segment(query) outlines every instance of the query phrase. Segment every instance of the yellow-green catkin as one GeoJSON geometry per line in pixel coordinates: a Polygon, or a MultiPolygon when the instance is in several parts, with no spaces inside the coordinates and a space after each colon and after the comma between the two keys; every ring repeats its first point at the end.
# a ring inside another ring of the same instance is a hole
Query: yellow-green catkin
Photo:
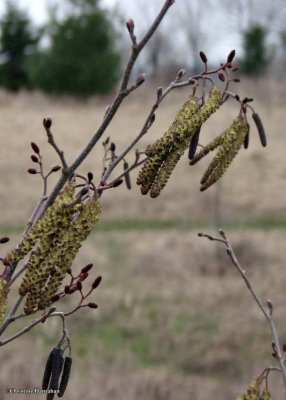
{"type": "Polygon", "coordinates": [[[38,220],[32,228],[27,234],[17,248],[13,250],[5,257],[4,261],[6,264],[17,263],[26,256],[36,244],[38,240],[45,236],[49,233],[52,234],[55,229],[57,220],[59,220],[59,216],[62,212],[63,204],[71,202],[73,198],[74,188],[74,183],[71,181],[69,181],[64,188],[52,206],[50,206],[42,218],[38,220]]]}
{"type": "Polygon", "coordinates": [[[26,273],[19,288],[19,294],[23,296],[31,290],[35,292],[37,289],[37,282],[46,278],[46,280],[53,265],[52,259],[54,254],[54,250],[60,237],[62,232],[66,230],[70,224],[74,214],[74,206],[67,207],[65,206],[73,201],[74,190],[74,184],[70,181],[60,194],[54,205],[49,208],[44,216],[36,224],[35,228],[40,231],[40,235],[38,237],[38,244],[35,250],[31,254],[27,266],[26,273]]]}
{"type": "Polygon", "coordinates": [[[237,400],[270,400],[271,396],[271,395],[268,389],[266,388],[262,390],[261,387],[261,383],[262,381],[261,376],[256,377],[258,378],[253,379],[246,391],[237,397],[237,400]]]}
{"type": "Polygon", "coordinates": [[[2,324],[3,320],[4,320],[7,308],[7,293],[8,295],[7,282],[2,278],[0,278],[0,324],[2,324]]]}
{"type": "Polygon", "coordinates": [[[158,197],[161,192],[166,185],[169,179],[169,178],[173,171],[180,158],[184,152],[185,148],[184,147],[180,149],[182,150],[176,149],[176,151],[171,152],[166,160],[162,165],[152,185],[150,192],[150,197],[154,198],[158,197]]]}
{"type": "Polygon", "coordinates": [[[188,147],[193,135],[197,130],[219,107],[222,99],[220,90],[214,85],[204,106],[199,107],[196,100],[192,97],[183,105],[177,114],[175,120],[162,138],[156,141],[153,145],[149,145],[145,152],[149,157],[139,172],[136,184],[141,185],[141,193],[146,194],[150,191],[150,197],[157,197],[165,186],[172,172],[181,156],[188,147]]]}
{"type": "Polygon", "coordinates": [[[101,209],[98,197],[94,197],[86,202],[83,206],[81,211],[77,217],[72,223],[69,228],[63,236],[59,246],[60,251],[57,255],[57,259],[54,268],[53,274],[49,276],[49,278],[39,297],[38,308],[43,309],[47,307],[51,304],[51,298],[59,288],[68,270],[71,266],[75,257],[79,250],[82,244],[87,238],[90,233],[94,228],[99,219],[101,209]]]}
{"type": "Polygon", "coordinates": [[[216,155],[205,172],[201,180],[201,191],[205,190],[220,179],[237,154],[243,143],[248,131],[248,125],[243,115],[239,115],[225,132],[213,141],[204,149],[199,152],[195,157],[195,163],[211,151],[218,147],[220,147],[216,155]]]}

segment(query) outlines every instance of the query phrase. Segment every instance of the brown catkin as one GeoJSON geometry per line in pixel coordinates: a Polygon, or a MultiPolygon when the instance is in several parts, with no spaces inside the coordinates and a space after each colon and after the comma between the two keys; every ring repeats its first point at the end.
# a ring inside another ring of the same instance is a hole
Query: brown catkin
{"type": "Polygon", "coordinates": [[[261,143],[262,146],[265,147],[267,146],[267,142],[265,130],[260,117],[257,113],[253,113],[252,116],[253,119],[257,128],[259,135],[259,136],[261,143]]]}
{"type": "Polygon", "coordinates": [[[197,148],[199,141],[200,134],[201,128],[202,127],[199,127],[194,134],[191,140],[189,145],[189,149],[188,156],[189,160],[192,160],[194,157],[196,153],[197,148]]]}
{"type": "Polygon", "coordinates": [[[45,367],[42,383],[42,389],[45,390],[48,388],[52,371],[52,362],[54,354],[57,349],[53,349],[50,353],[47,360],[45,367]]]}
{"type": "Polygon", "coordinates": [[[53,354],[51,368],[51,376],[50,380],[49,389],[53,391],[47,394],[47,400],[51,400],[53,399],[55,395],[54,391],[58,390],[59,386],[59,382],[60,376],[62,370],[64,359],[62,350],[58,348],[56,348],[53,354]]]}
{"type": "Polygon", "coordinates": [[[66,390],[68,383],[70,375],[72,364],[72,358],[67,356],[68,357],[65,357],[64,365],[61,380],[59,390],[58,397],[62,397],[64,394],[66,390]]]}

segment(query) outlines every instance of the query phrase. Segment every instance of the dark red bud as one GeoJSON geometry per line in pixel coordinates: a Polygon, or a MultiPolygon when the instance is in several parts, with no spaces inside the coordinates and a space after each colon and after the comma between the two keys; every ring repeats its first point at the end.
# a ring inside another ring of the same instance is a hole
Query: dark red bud
{"type": "Polygon", "coordinates": [[[204,64],[208,63],[207,62],[207,58],[206,54],[202,51],[201,50],[199,54],[201,59],[204,64]]]}
{"type": "Polygon", "coordinates": [[[92,172],[88,172],[87,177],[88,177],[88,181],[91,182],[93,180],[93,176],[92,172]]]}
{"type": "Polygon", "coordinates": [[[219,72],[218,74],[218,78],[223,82],[225,81],[225,77],[223,73],[219,72]]]}
{"type": "Polygon", "coordinates": [[[37,174],[38,173],[36,169],[30,168],[29,168],[27,172],[30,174],[37,174]]]}
{"type": "Polygon", "coordinates": [[[237,83],[240,82],[240,78],[234,78],[233,81],[237,83]]]}
{"type": "Polygon", "coordinates": [[[90,271],[90,270],[93,266],[93,264],[91,263],[89,264],[88,264],[84,267],[81,269],[81,273],[86,273],[86,272],[90,271]]]}
{"type": "Polygon", "coordinates": [[[115,143],[112,142],[110,146],[111,153],[112,152],[114,152],[116,148],[116,147],[115,143]]]}
{"type": "Polygon", "coordinates": [[[85,273],[81,273],[79,279],[80,282],[82,282],[87,278],[89,274],[87,272],[85,273]]]}
{"type": "Polygon", "coordinates": [[[94,309],[98,308],[98,305],[95,303],[90,303],[92,302],[88,303],[88,307],[94,309]]]}
{"type": "Polygon", "coordinates": [[[10,239],[7,237],[4,237],[0,238],[0,244],[4,244],[8,242],[9,242],[10,239]]]}
{"type": "Polygon", "coordinates": [[[38,157],[37,156],[33,154],[32,156],[31,154],[31,159],[34,163],[38,163],[39,161],[38,157]]]}
{"type": "Polygon", "coordinates": [[[127,23],[126,21],[126,26],[127,28],[130,33],[133,33],[135,25],[134,26],[134,22],[133,19],[128,19],[127,23]]]}
{"type": "Polygon", "coordinates": [[[60,294],[54,294],[51,298],[51,302],[53,303],[58,301],[60,298],[61,297],[60,294]]]}
{"type": "Polygon", "coordinates": [[[185,69],[182,69],[178,71],[177,76],[176,78],[179,79],[181,79],[184,75],[186,71],[185,69]]]}
{"type": "Polygon", "coordinates": [[[79,281],[77,281],[76,284],[78,290],[82,290],[82,283],[79,281]]]}
{"type": "Polygon", "coordinates": [[[231,69],[232,69],[232,64],[231,63],[227,63],[226,66],[226,68],[231,69]]]}
{"type": "Polygon", "coordinates": [[[283,352],[286,352],[286,344],[284,343],[283,342],[282,348],[283,352]]]}
{"type": "Polygon", "coordinates": [[[145,73],[141,73],[141,75],[140,73],[136,81],[136,86],[140,86],[145,80],[146,76],[145,73]]]}
{"type": "Polygon", "coordinates": [[[110,137],[108,136],[104,141],[102,144],[104,145],[102,146],[106,146],[109,142],[110,137]]]}
{"type": "Polygon", "coordinates": [[[49,129],[52,125],[52,118],[50,117],[46,117],[45,119],[44,117],[43,124],[46,129],[49,129]]]}
{"type": "Polygon", "coordinates": [[[230,63],[232,62],[235,56],[235,50],[232,50],[229,54],[227,58],[227,62],[230,63]]]}
{"type": "Polygon", "coordinates": [[[100,276],[98,276],[94,281],[92,285],[92,289],[96,289],[98,287],[102,280],[102,277],[100,276]]]}
{"type": "Polygon", "coordinates": [[[68,285],[66,285],[64,289],[64,291],[66,294],[70,294],[70,286],[68,285]]]}
{"type": "Polygon", "coordinates": [[[56,172],[60,170],[61,168],[61,166],[60,165],[56,165],[52,167],[51,172],[56,172]]]}
{"type": "Polygon", "coordinates": [[[235,97],[236,100],[239,101],[240,101],[240,99],[239,95],[236,94],[235,97]]]}
{"type": "Polygon", "coordinates": [[[77,285],[72,285],[74,286],[71,286],[69,290],[69,294],[71,294],[77,291],[78,289],[77,285]]]}
{"type": "Polygon", "coordinates": [[[72,272],[71,268],[68,268],[67,271],[68,274],[72,275],[72,272]]]}
{"type": "Polygon", "coordinates": [[[114,187],[114,188],[119,186],[123,183],[123,179],[119,179],[113,183],[112,187],[114,187]]]}
{"type": "Polygon", "coordinates": [[[37,144],[33,142],[31,142],[31,146],[33,150],[36,154],[39,154],[40,152],[40,150],[37,144]]]}

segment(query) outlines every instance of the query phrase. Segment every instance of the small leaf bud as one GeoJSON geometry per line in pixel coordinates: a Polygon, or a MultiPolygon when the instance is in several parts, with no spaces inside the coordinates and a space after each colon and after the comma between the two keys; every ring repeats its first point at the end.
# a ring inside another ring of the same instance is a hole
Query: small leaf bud
{"type": "Polygon", "coordinates": [[[10,239],[7,237],[4,237],[0,238],[0,244],[4,244],[8,242],[9,242],[10,239]]]}
{"type": "Polygon", "coordinates": [[[90,302],[89,304],[88,302],[88,307],[94,309],[98,308],[98,305],[95,303],[90,302]]]}
{"type": "Polygon", "coordinates": [[[37,156],[33,154],[32,156],[31,154],[31,159],[34,163],[38,163],[39,161],[38,157],[37,156]]]}
{"type": "Polygon", "coordinates": [[[51,172],[56,172],[60,170],[61,168],[61,166],[60,165],[56,165],[52,167],[51,172]]]}
{"type": "Polygon", "coordinates": [[[140,74],[139,75],[137,78],[136,83],[137,88],[139,86],[145,81],[146,75],[145,73],[142,73],[140,74]]]}
{"type": "Polygon", "coordinates": [[[201,50],[199,54],[201,59],[204,64],[208,63],[207,62],[207,58],[206,54],[202,51],[201,50]]]}
{"type": "Polygon", "coordinates": [[[36,154],[39,154],[40,152],[40,150],[37,144],[33,142],[31,142],[31,146],[33,150],[36,154]]]}
{"type": "Polygon", "coordinates": [[[50,117],[46,117],[45,119],[44,117],[43,124],[46,129],[47,129],[51,128],[52,124],[52,118],[50,117]]]}
{"type": "Polygon", "coordinates": [[[123,183],[123,179],[119,179],[113,183],[112,187],[114,187],[114,188],[119,186],[123,183]]]}
{"type": "Polygon", "coordinates": [[[88,264],[84,267],[81,269],[81,273],[86,273],[90,271],[90,270],[93,266],[93,264],[91,263],[89,264],[88,264]]]}
{"type": "Polygon", "coordinates": [[[39,172],[35,169],[31,168],[29,168],[27,172],[30,174],[36,174],[39,172]]]}
{"type": "Polygon", "coordinates": [[[232,62],[235,56],[235,50],[232,50],[229,54],[227,58],[227,62],[230,63],[232,62]]]}
{"type": "Polygon", "coordinates": [[[219,77],[220,81],[224,82],[225,81],[225,77],[223,73],[221,72],[218,73],[218,79],[219,77]]]}
{"type": "Polygon", "coordinates": [[[53,303],[58,301],[60,298],[61,297],[60,294],[54,294],[51,298],[51,302],[53,303]]]}
{"type": "Polygon", "coordinates": [[[94,281],[92,285],[92,289],[96,289],[98,287],[102,280],[102,277],[100,276],[98,276],[94,281]]]}
{"type": "Polygon", "coordinates": [[[127,23],[126,21],[126,26],[127,28],[130,33],[133,33],[135,25],[134,26],[134,22],[133,19],[128,19],[127,23]]]}
{"type": "Polygon", "coordinates": [[[93,178],[93,176],[92,172],[88,172],[87,177],[88,177],[88,181],[91,182],[92,182],[93,178]]]}
{"type": "Polygon", "coordinates": [[[81,273],[79,279],[80,282],[82,282],[87,278],[89,274],[87,272],[85,273],[81,273]]]}

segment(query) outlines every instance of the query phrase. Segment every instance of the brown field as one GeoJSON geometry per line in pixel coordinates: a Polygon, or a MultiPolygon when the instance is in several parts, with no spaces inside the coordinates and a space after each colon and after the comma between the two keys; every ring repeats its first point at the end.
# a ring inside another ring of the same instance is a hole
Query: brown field
{"type": "MultiPolygon", "coordinates": [[[[98,228],[82,249],[76,263],[76,269],[88,262],[96,263],[96,273],[103,275],[104,281],[93,298],[100,305],[98,310],[85,310],[71,317],[68,324],[73,346],[74,368],[66,399],[127,400],[185,400],[234,399],[247,385],[252,378],[275,361],[271,356],[271,339],[267,325],[236,272],[229,262],[222,246],[196,236],[198,229],[214,233],[219,209],[219,223],[228,230],[239,259],[247,271],[258,293],[265,300],[269,297],[275,305],[275,314],[281,339],[286,341],[286,327],[284,315],[285,293],[285,182],[286,178],[285,147],[285,91],[281,82],[245,82],[240,92],[256,99],[255,104],[265,123],[269,144],[266,149],[261,148],[255,129],[252,125],[250,148],[246,151],[242,149],[218,187],[213,187],[201,194],[199,190],[200,177],[208,165],[209,159],[191,168],[185,158],[181,160],[166,189],[157,200],[141,196],[135,184],[131,193],[123,187],[106,193],[103,197],[102,220],[98,228]]],[[[73,159],[98,125],[112,97],[93,98],[85,102],[62,98],[48,98],[38,93],[13,95],[0,91],[1,210],[0,234],[10,234],[12,241],[7,248],[17,243],[20,233],[42,190],[40,179],[25,172],[31,165],[30,141],[35,141],[41,147],[47,169],[59,161],[47,143],[41,123],[43,116],[53,116],[53,132],[59,146],[64,148],[68,162],[73,159]]],[[[60,336],[60,322],[54,319],[1,349],[0,400],[9,399],[14,395],[3,393],[6,387],[39,387],[45,358],[60,336]]],[[[147,85],[131,95],[123,106],[108,131],[120,151],[138,131],[152,104],[155,86],[147,85]]],[[[185,90],[172,93],[158,112],[156,122],[141,144],[141,149],[161,135],[168,126],[187,94],[185,90]]],[[[202,139],[203,143],[226,128],[236,114],[235,105],[228,105],[206,124],[202,139]]],[[[102,152],[100,144],[81,167],[80,172],[93,171],[96,177],[100,177],[102,152]]],[[[279,376],[272,375],[273,400],[282,398],[282,386],[279,376]]],[[[68,308],[76,299],[72,298],[62,306],[68,308]]],[[[11,333],[22,325],[17,323],[7,334],[11,333]]]]}

